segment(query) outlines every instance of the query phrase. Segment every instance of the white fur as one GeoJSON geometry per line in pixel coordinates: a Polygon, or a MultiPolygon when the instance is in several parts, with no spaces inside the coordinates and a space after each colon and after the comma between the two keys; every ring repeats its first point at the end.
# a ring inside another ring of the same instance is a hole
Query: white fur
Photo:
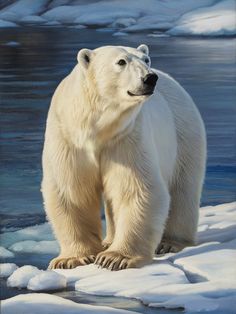
{"type": "Polygon", "coordinates": [[[158,252],[174,251],[194,243],[198,219],[198,211],[205,169],[206,149],[205,130],[200,116],[191,98],[177,82],[165,73],[150,68],[150,63],[146,64],[148,56],[148,46],[142,45],[137,48],[108,46],[99,48],[93,51],[84,49],[77,55],[79,63],[68,77],[64,79],[55,92],[48,116],[43,157],[43,175],[42,190],[47,214],[61,247],[61,255],[50,263],[50,267],[72,267],[94,261],[101,266],[113,269],[120,269],[128,267],[137,267],[150,262],[156,248],[158,252]],[[151,72],[157,73],[159,79],[153,96],[129,96],[126,91],[139,92],[142,87],[142,77],[151,72]],[[107,235],[103,243],[106,250],[102,249],[100,209],[102,194],[104,199],[107,224],[107,235]],[[126,60],[126,66],[118,66],[119,59],[126,60]]]}

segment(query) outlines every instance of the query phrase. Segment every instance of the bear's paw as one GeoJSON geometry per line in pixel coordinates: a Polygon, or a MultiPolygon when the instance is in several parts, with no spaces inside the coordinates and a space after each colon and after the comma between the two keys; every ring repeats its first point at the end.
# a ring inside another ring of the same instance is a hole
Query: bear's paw
{"type": "Polygon", "coordinates": [[[94,263],[102,268],[106,268],[110,270],[115,271],[130,268],[135,268],[140,267],[144,265],[146,261],[144,258],[140,257],[133,257],[121,254],[121,253],[115,251],[111,251],[107,250],[107,251],[100,252],[97,256],[94,263]]]}
{"type": "Polygon", "coordinates": [[[95,260],[95,256],[93,255],[88,255],[90,256],[78,257],[69,257],[64,258],[59,256],[59,257],[53,259],[49,264],[48,269],[58,269],[56,268],[63,269],[71,269],[76,267],[93,263],[95,260]]]}
{"type": "Polygon", "coordinates": [[[162,240],[155,251],[155,254],[160,255],[168,253],[176,253],[182,250],[188,245],[184,243],[180,243],[175,241],[162,240]]]}

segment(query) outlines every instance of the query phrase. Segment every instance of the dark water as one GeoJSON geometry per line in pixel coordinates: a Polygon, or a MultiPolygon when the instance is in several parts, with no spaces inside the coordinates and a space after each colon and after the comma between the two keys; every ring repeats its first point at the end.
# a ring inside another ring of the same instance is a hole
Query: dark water
{"type": "MultiPolygon", "coordinates": [[[[45,220],[40,192],[41,170],[41,156],[46,118],[51,97],[57,85],[63,77],[68,74],[75,64],[78,50],[85,47],[90,48],[108,44],[136,46],[142,43],[148,44],[150,48],[153,66],[169,73],[173,76],[184,86],[194,99],[203,117],[207,129],[208,145],[208,158],[207,171],[202,200],[202,205],[223,203],[235,200],[236,172],[236,159],[235,132],[236,110],[235,112],[236,94],[235,86],[236,80],[235,57],[236,43],[234,39],[201,39],[179,38],[157,38],[149,37],[145,34],[138,34],[122,37],[114,37],[108,32],[98,32],[94,30],[86,30],[42,28],[18,28],[20,29],[0,30],[0,76],[1,108],[0,125],[1,129],[0,180],[1,185],[0,200],[1,225],[9,230],[42,222],[45,220]]],[[[91,296],[72,291],[64,291],[57,294],[81,303],[104,305],[147,313],[177,313],[174,311],[151,309],[141,305],[139,301],[120,298],[91,296]]],[[[16,263],[20,266],[29,263],[43,269],[51,257],[25,254],[16,254],[15,258],[6,261],[16,263]]],[[[4,279],[2,283],[2,299],[21,293],[27,293],[27,290],[7,289],[4,279]]]]}

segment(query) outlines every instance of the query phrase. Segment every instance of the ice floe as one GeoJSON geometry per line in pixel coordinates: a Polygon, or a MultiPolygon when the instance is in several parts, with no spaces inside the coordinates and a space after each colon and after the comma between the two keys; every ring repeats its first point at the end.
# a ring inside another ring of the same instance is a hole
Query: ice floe
{"type": "Polygon", "coordinates": [[[8,277],[19,267],[15,264],[13,263],[3,263],[1,264],[0,265],[0,277],[8,277]]]}
{"type": "Polygon", "coordinates": [[[55,254],[59,253],[59,247],[56,241],[38,241],[30,240],[26,240],[24,241],[16,242],[15,244],[11,245],[9,249],[15,252],[20,252],[37,253],[41,253],[45,254],[46,253],[55,254]]]}
{"type": "MultiPolygon", "coordinates": [[[[211,313],[234,313],[236,306],[236,284],[235,280],[236,276],[235,262],[236,258],[236,203],[231,203],[201,208],[200,213],[198,240],[198,246],[189,247],[176,254],[168,254],[154,258],[152,264],[139,269],[130,269],[114,272],[105,269],[101,269],[92,264],[67,270],[59,269],[52,271],[44,271],[31,266],[26,266],[16,269],[7,281],[9,286],[22,287],[37,291],[45,291],[53,289],[61,289],[68,285],[78,291],[96,295],[109,296],[116,296],[139,299],[147,306],[165,308],[182,308],[188,313],[206,312],[211,313]],[[54,277],[58,275],[63,277],[54,277]]],[[[20,235],[25,239],[33,235],[35,241],[41,242],[43,238],[51,239],[49,225],[45,224],[16,231],[11,233],[20,235]],[[37,231],[44,230],[45,234],[37,231]]],[[[20,296],[4,301],[10,307],[14,305],[16,301],[19,306],[24,306],[24,301],[20,296]]],[[[13,239],[18,240],[17,238],[5,233],[5,242],[13,246],[13,239]]],[[[54,306],[50,294],[47,305],[54,306]]],[[[32,306],[38,306],[38,301],[32,298],[32,306]]],[[[45,294],[41,305],[48,301],[45,294]]],[[[43,253],[43,246],[40,252],[43,253]]]]}
{"type": "Polygon", "coordinates": [[[119,309],[114,309],[109,307],[103,306],[95,306],[91,305],[79,304],[69,300],[64,299],[60,297],[53,295],[40,293],[40,294],[35,293],[31,294],[20,295],[1,302],[1,314],[10,314],[14,313],[21,314],[43,314],[41,313],[50,314],[54,313],[61,314],[91,314],[95,313],[100,314],[125,314],[138,313],[119,309]]]}
{"type": "Polygon", "coordinates": [[[169,34],[174,35],[205,35],[214,36],[225,35],[235,35],[236,16],[235,14],[236,4],[234,0],[224,0],[226,1],[221,1],[210,7],[202,8],[197,9],[193,11],[183,15],[177,22],[175,26],[168,31],[169,34]]]}
{"type": "Polygon", "coordinates": [[[56,290],[65,288],[67,285],[67,281],[65,277],[65,276],[59,274],[53,271],[49,271],[44,271],[33,277],[29,280],[27,287],[27,289],[35,291],[56,290]]]}
{"type": "Polygon", "coordinates": [[[7,281],[7,285],[10,287],[26,288],[28,284],[29,280],[37,275],[41,272],[38,268],[30,265],[26,265],[24,266],[19,268],[14,271],[7,281]]]}
{"type": "Polygon", "coordinates": [[[9,258],[14,257],[14,253],[5,248],[1,246],[0,247],[0,254],[1,258],[9,258]]]}

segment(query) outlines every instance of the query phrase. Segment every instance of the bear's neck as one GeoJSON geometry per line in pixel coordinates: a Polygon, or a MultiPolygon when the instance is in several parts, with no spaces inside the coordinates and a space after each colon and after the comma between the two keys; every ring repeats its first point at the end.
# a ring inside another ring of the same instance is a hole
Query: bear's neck
{"type": "MultiPolygon", "coordinates": [[[[92,89],[87,85],[87,81],[79,67],[77,66],[69,76],[66,88],[74,91],[73,98],[68,94],[68,99],[67,106],[64,106],[63,121],[63,125],[65,119],[65,132],[72,141],[73,145],[80,149],[87,149],[96,151],[100,151],[104,146],[109,145],[126,136],[133,130],[136,119],[140,111],[141,105],[129,107],[125,110],[119,109],[123,107],[118,103],[109,99],[101,99],[98,95],[95,79],[92,85],[92,89]]],[[[92,78],[90,76],[90,87],[92,78]]]]}

